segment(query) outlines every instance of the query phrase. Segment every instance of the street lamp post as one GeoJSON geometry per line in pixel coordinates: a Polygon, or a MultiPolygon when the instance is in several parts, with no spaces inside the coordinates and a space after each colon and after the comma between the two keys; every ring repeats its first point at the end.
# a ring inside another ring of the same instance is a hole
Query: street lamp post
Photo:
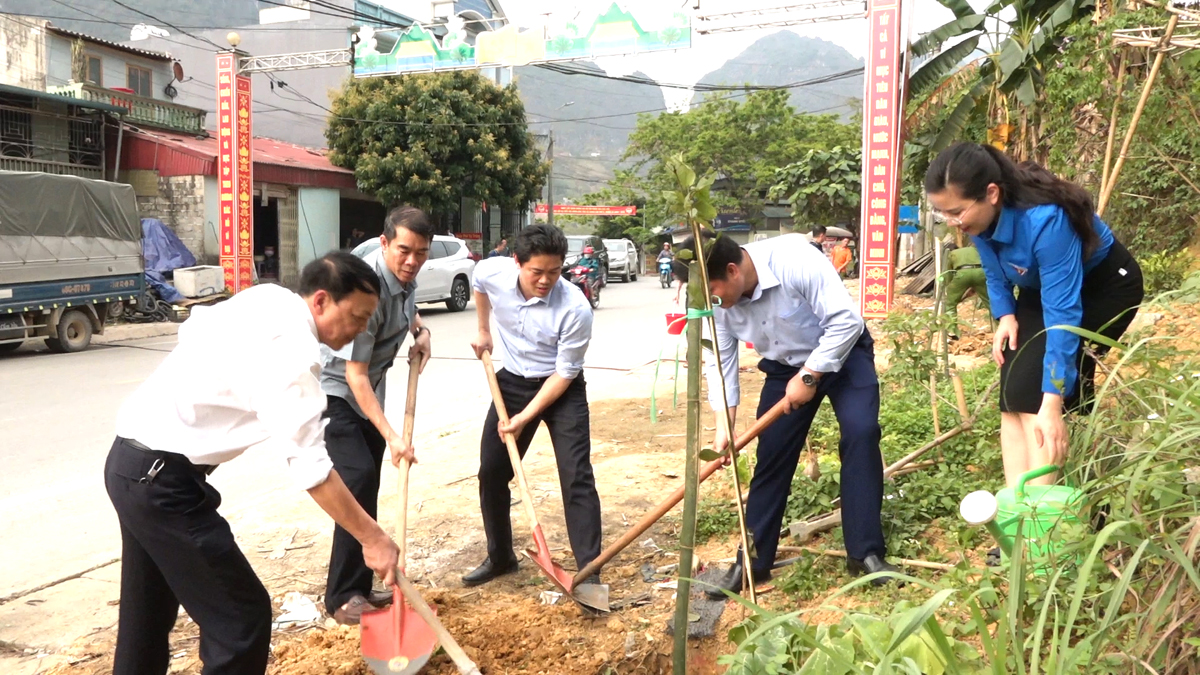
{"type": "MultiPolygon", "coordinates": [[[[549,167],[549,171],[547,179],[547,224],[554,227],[554,194],[553,190],[554,176],[554,137],[552,125],[548,132],[548,139],[547,156],[549,167]]],[[[555,111],[574,105],[575,101],[569,101],[559,106],[555,111]]]]}

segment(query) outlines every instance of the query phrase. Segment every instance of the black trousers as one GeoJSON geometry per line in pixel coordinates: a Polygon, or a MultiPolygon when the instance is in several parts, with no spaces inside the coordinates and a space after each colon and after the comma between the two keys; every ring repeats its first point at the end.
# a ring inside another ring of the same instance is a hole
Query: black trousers
{"type": "MultiPolygon", "coordinates": [[[[335,469],[353,496],[371,518],[378,520],[378,496],[380,487],[382,462],[388,444],[371,422],[359,416],[345,399],[329,395],[325,416],[330,420],[325,431],[326,447],[335,469]]],[[[335,526],[328,572],[325,599],[327,611],[331,615],[354,595],[369,597],[375,573],[366,566],[361,545],[350,533],[340,526],[335,526]]]]}
{"type": "MultiPolygon", "coordinates": [[[[554,449],[563,499],[568,536],[577,564],[581,568],[599,555],[601,542],[601,521],[600,504],[590,459],[590,416],[584,378],[581,373],[572,382],[562,396],[545,410],[540,417],[527,425],[517,439],[519,453],[523,459],[541,421],[546,423],[554,449]]],[[[496,563],[514,560],[512,528],[510,518],[511,493],[508,485],[515,475],[504,443],[498,433],[498,417],[494,404],[489,409],[482,433],[479,479],[481,507],[489,557],[496,563]]],[[[500,369],[497,376],[507,412],[512,416],[524,409],[541,388],[546,378],[526,379],[500,369]]]]}
{"type": "MultiPolygon", "coordinates": [[[[824,398],[829,397],[837,419],[841,436],[839,447],[841,462],[840,481],[844,539],[848,556],[860,560],[871,554],[885,555],[885,546],[881,523],[883,468],[880,446],[881,432],[879,421],[880,393],[874,362],[873,340],[865,329],[840,371],[824,375],[818,383],[816,395],[808,404],[780,418],[760,434],[754,474],[751,481],[746,508],[747,525],[752,534],[757,555],[751,567],[757,576],[769,571],[775,561],[780,531],[792,481],[812,422],[824,398]]],[[[757,415],[762,416],[784,397],[787,384],[800,369],[773,360],[763,359],[758,366],[767,376],[761,394],[757,415]]]]}
{"type": "MultiPolygon", "coordinates": [[[[1080,291],[1083,312],[1080,327],[1115,340],[1120,338],[1136,316],[1138,307],[1144,298],[1143,276],[1137,261],[1119,241],[1115,240],[1106,257],[1084,277],[1080,291]]],[[[1000,408],[1002,412],[1038,414],[1043,400],[1042,384],[1047,337],[1040,289],[1020,288],[1015,314],[1018,324],[1017,350],[1005,349],[1000,376],[1000,408]]],[[[1077,383],[1071,393],[1064,397],[1064,407],[1069,411],[1090,414],[1093,405],[1096,362],[1083,348],[1083,338],[1076,353],[1077,383]]],[[[1109,347],[1095,344],[1092,350],[1102,357],[1109,347]]]]}
{"type": "Polygon", "coordinates": [[[217,513],[221,495],[207,482],[205,474],[180,455],[136,449],[124,439],[116,438],[105,465],[105,486],[119,518],[122,538],[122,565],[118,632],[113,675],[164,675],[170,662],[169,637],[181,604],[200,628],[199,653],[205,675],[263,675],[268,662],[272,613],[269,595],[237,545],[226,520],[217,513]]]}

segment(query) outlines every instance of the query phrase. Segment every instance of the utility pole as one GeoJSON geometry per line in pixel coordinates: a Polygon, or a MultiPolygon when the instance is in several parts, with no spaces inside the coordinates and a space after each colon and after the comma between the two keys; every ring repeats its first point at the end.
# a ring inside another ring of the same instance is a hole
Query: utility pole
{"type": "Polygon", "coordinates": [[[549,166],[549,173],[547,181],[547,224],[554,227],[554,201],[553,182],[554,172],[553,168],[554,156],[554,138],[553,129],[551,128],[548,133],[549,138],[548,145],[547,154],[549,166]]]}

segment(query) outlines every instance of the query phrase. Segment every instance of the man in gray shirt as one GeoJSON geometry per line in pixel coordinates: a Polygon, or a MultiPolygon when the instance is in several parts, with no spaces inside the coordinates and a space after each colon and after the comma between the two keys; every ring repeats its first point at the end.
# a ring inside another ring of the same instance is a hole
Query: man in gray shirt
{"type": "MultiPolygon", "coordinates": [[[[797,233],[740,246],[728,237],[717,237],[711,244],[706,263],[710,292],[722,302],[714,310],[717,331],[714,342],[722,358],[725,399],[731,419],[735,420],[740,399],[738,341],[752,342],[762,358],[757,367],[766,375],[758,407],[759,416],[786,398],[790,412],[761,433],[746,508],[746,525],[753,535],[754,551],[751,568],[755,582],[769,580],[791,484],[811,423],[824,398],[829,397],[839,425],[840,482],[844,537],[851,573],[896,572],[896,568],[884,560],[885,546],[881,523],[883,468],[880,451],[879,386],[874,363],[873,341],[846,288],[828,260],[797,233]]],[[[742,555],[709,595],[719,600],[725,597],[722,591],[740,592],[743,584],[743,561],[742,555]]],[[[718,415],[723,415],[721,385],[715,364],[708,362],[709,400],[718,415]]],[[[732,435],[718,422],[714,447],[724,451],[732,435]]],[[[691,239],[680,248],[696,250],[691,239]]],[[[879,577],[874,583],[885,583],[888,577],[879,577]]]]}
{"type": "MultiPolygon", "coordinates": [[[[415,307],[416,276],[428,257],[433,231],[426,215],[414,207],[397,207],[387,215],[380,249],[367,254],[363,260],[374,269],[382,282],[379,303],[365,330],[341,350],[324,350],[325,362],[321,375],[321,386],[327,397],[325,440],[330,458],[352,494],[371,517],[377,519],[377,504],[384,450],[389,448],[391,463],[398,465],[402,457],[415,461],[412,447],[404,444],[400,432],[390,425],[383,411],[386,375],[409,333],[414,334],[414,344],[408,352],[409,361],[427,358],[430,353],[430,332],[422,323],[415,307]]],[[[340,624],[359,624],[362,612],[371,608],[371,599],[383,606],[391,599],[391,592],[371,598],[372,572],[365,564],[361,545],[340,526],[335,528],[325,597],[327,611],[340,624]]]]}

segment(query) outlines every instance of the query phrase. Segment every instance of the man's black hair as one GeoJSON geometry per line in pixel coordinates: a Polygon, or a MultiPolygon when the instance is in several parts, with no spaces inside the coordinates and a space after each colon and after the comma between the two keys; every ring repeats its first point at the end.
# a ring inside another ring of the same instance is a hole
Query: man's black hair
{"type": "Polygon", "coordinates": [[[388,242],[394,241],[398,229],[406,229],[428,242],[432,241],[434,230],[426,214],[421,210],[412,206],[402,205],[391,210],[386,217],[383,233],[388,242]]]}
{"type": "Polygon", "coordinates": [[[813,238],[824,235],[828,232],[826,226],[822,225],[814,225],[811,229],[810,234],[813,238]]]}
{"type": "Polygon", "coordinates": [[[381,287],[378,275],[368,264],[358,257],[346,251],[332,251],[306,265],[301,273],[299,291],[301,296],[309,297],[319,290],[325,290],[336,303],[355,291],[359,291],[375,296],[380,296],[381,287]]]}
{"type": "Polygon", "coordinates": [[[540,255],[556,256],[565,260],[568,249],[568,242],[562,231],[555,227],[548,225],[534,225],[523,229],[518,232],[512,245],[511,249],[515,254],[519,263],[523,264],[528,262],[533,256],[540,255]]]}
{"type": "MultiPolygon", "coordinates": [[[[728,275],[728,264],[741,264],[744,254],[743,249],[730,236],[718,236],[708,231],[704,231],[702,235],[708,254],[706,265],[709,280],[725,280],[728,275]]],[[[677,247],[677,253],[672,266],[673,273],[686,284],[688,280],[688,261],[682,260],[678,252],[691,251],[695,255],[695,244],[694,237],[689,237],[677,247]]]]}

